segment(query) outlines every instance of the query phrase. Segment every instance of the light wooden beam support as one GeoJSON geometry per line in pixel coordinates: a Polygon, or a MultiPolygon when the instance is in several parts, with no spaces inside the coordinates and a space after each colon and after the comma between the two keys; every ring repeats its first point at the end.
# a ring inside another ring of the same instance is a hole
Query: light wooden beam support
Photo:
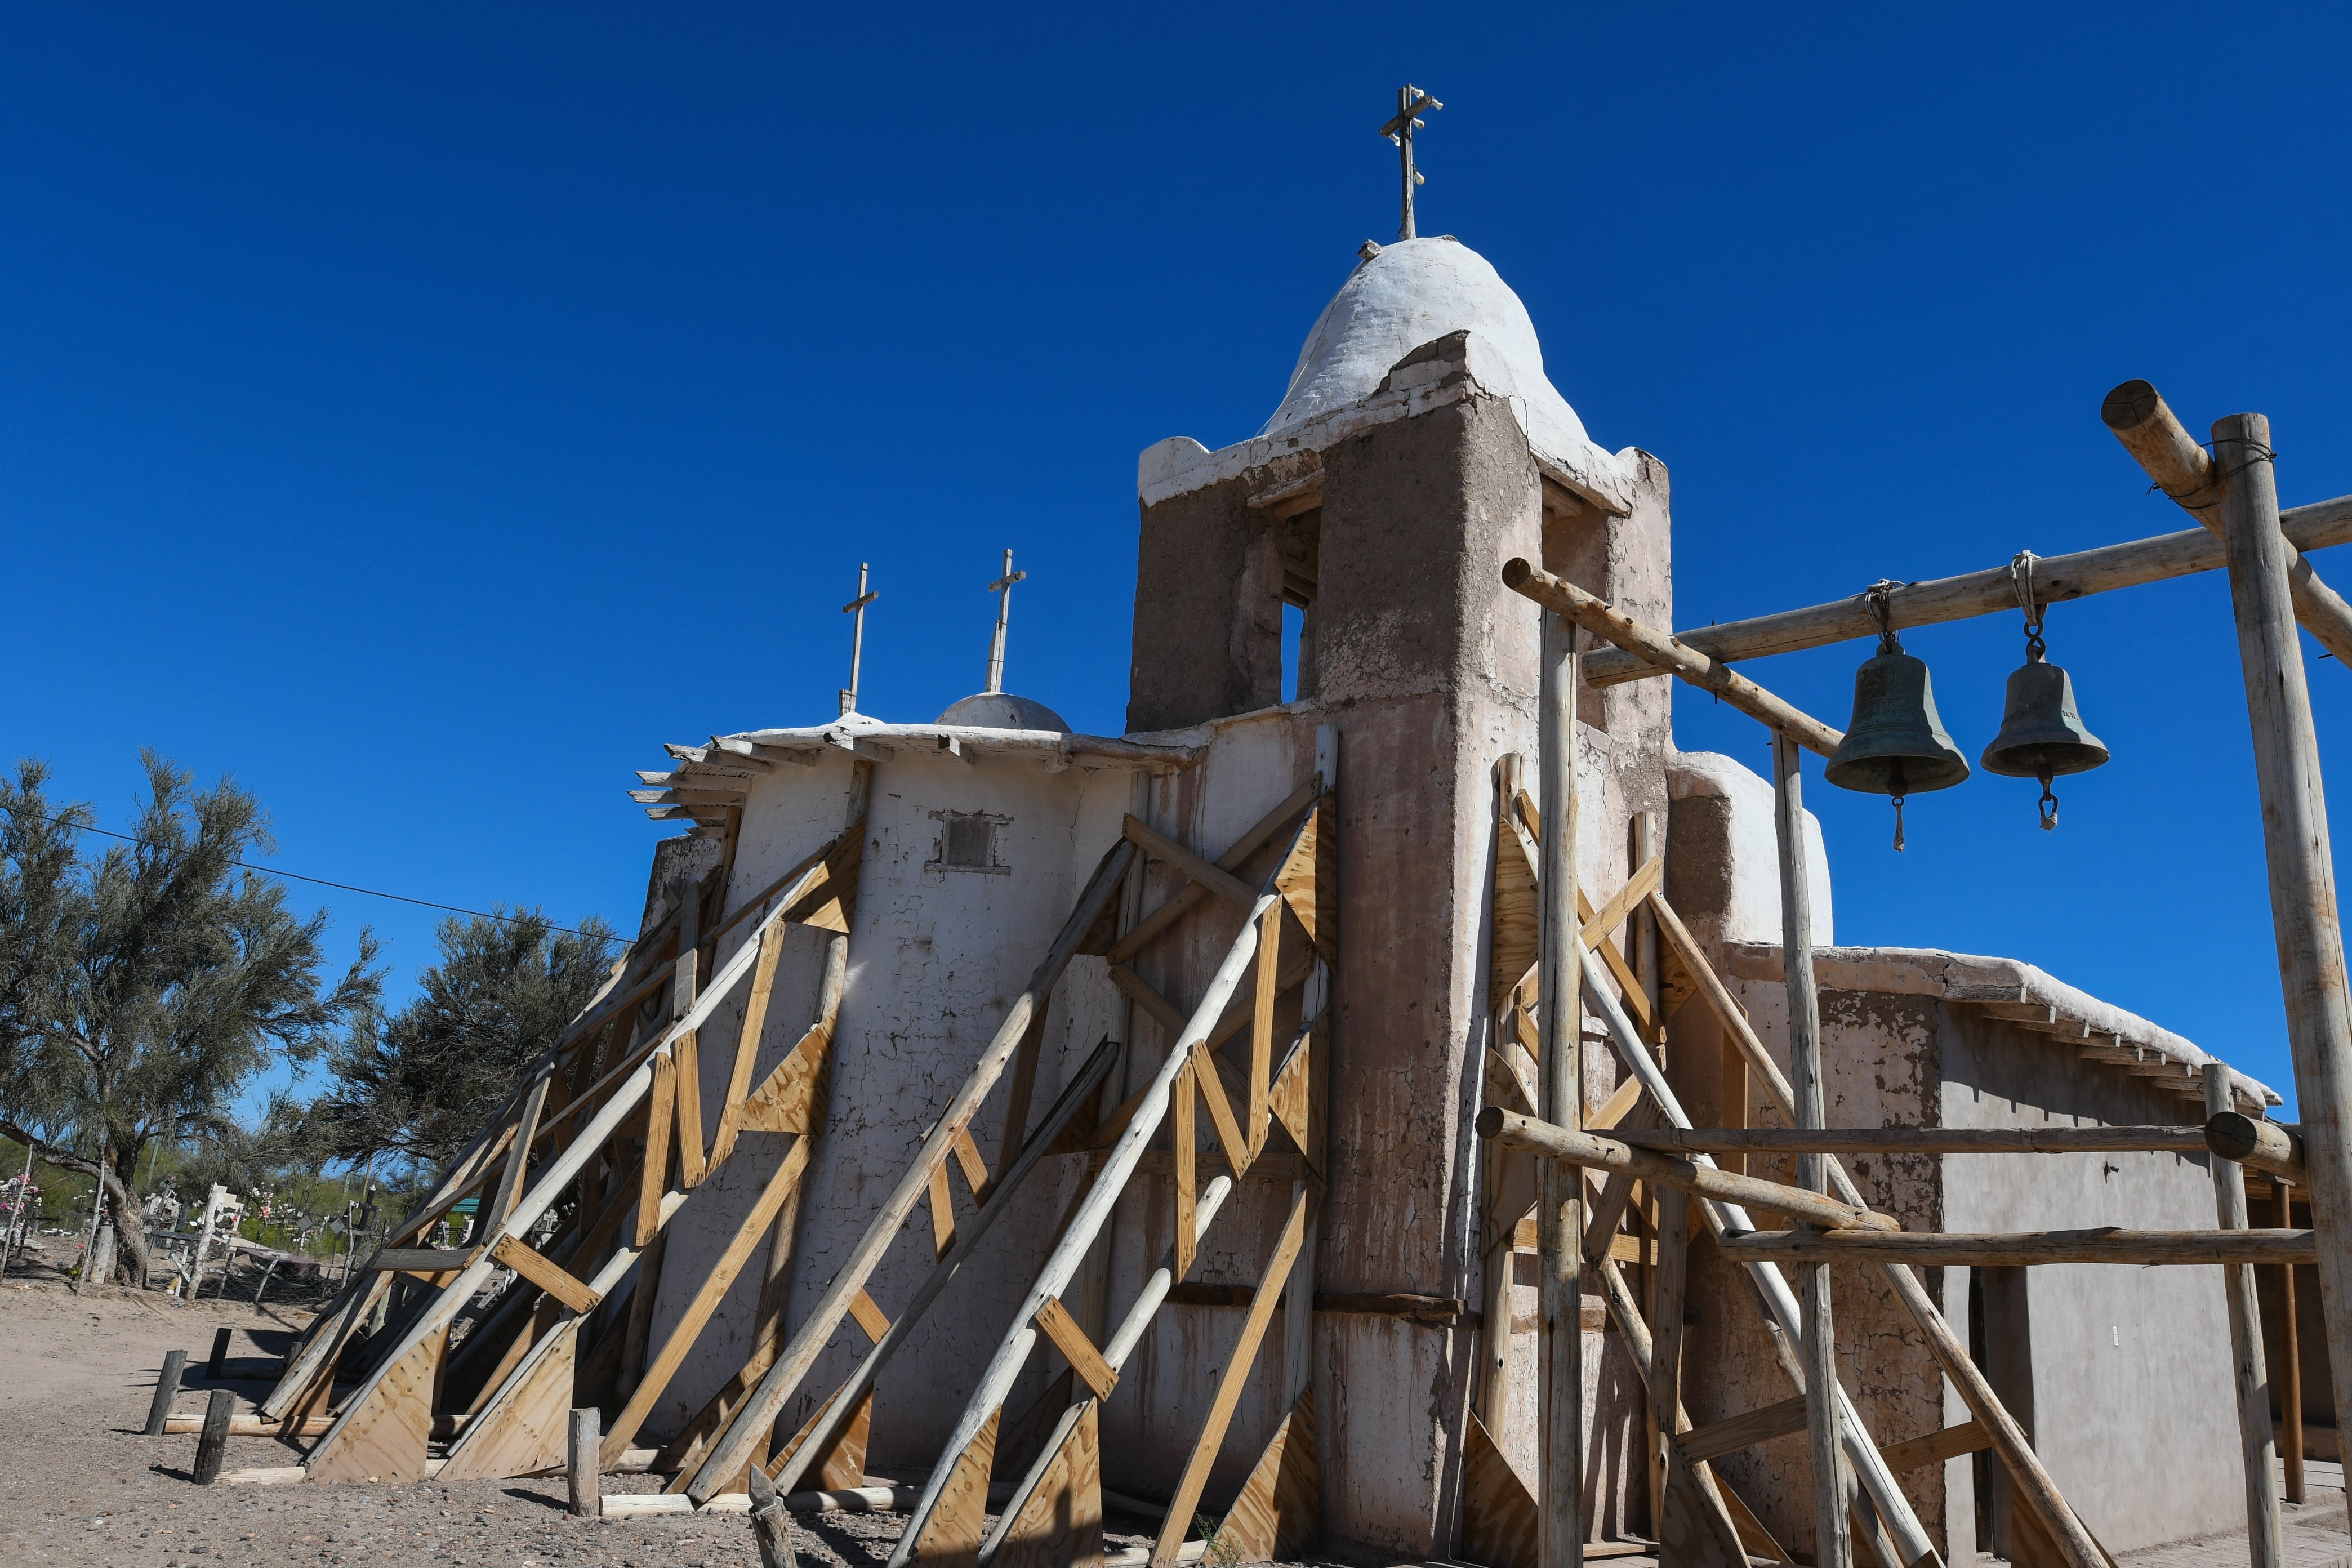
{"type": "Polygon", "coordinates": [[[2306,1175],[2302,1140],[2295,1132],[2269,1121],[2253,1118],[2230,1108],[2210,1117],[2202,1131],[2204,1146],[2221,1159],[2252,1167],[2295,1185],[2306,1184],[2306,1175]]]}
{"type": "Polygon", "coordinates": [[[2324,1318],[2339,1409],[2352,1410],[2352,1014],[2320,761],[2300,638],[2294,622],[2288,548],[2276,502],[2274,458],[2267,418],[2249,413],[2225,417],[2212,426],[2222,521],[2262,808],[2274,930],[2315,1229],[2323,1241],[2316,1259],[2324,1318]]]}
{"type": "MultiPolygon", "coordinates": [[[[1816,980],[1812,960],[1809,875],[1800,757],[1792,732],[1781,728],[1773,734],[1776,836],[1778,840],[1784,969],[1796,1126],[1807,1131],[1825,1128],[1824,1073],[1816,980]]],[[[1816,1562],[1820,1568],[1851,1568],[1853,1539],[1846,1526],[1847,1488],[1839,1427],[1840,1404],[1829,1266],[1803,1266],[1801,1274],[1802,1313],[1801,1348],[1808,1400],[1809,1453],[1812,1477],[1816,1562]]],[[[1827,1193],[1823,1159],[1817,1151],[1797,1155],[1795,1186],[1809,1197],[1827,1193]]],[[[1801,1220],[1801,1211],[1783,1202],[1782,1210],[1801,1220]]]]}
{"type": "MultiPolygon", "coordinates": [[[[2246,1265],[2222,1265],[2230,1337],[2232,1376],[2237,1397],[2247,1510],[2250,1568],[2281,1568],[2283,1546],[2281,1505],[2272,1473],[2275,1452],[2259,1308],[2253,1272],[2246,1265]]],[[[2223,1234],[2246,1231],[2249,1222],[2243,1173],[2236,1163],[2217,1157],[2208,1160],[2215,1192],[2218,1228],[2223,1234]]],[[[2207,1107],[2217,1115],[2231,1110],[2231,1071],[2223,1063],[2209,1062],[2202,1070],[2207,1107]]]]}
{"type": "MultiPolygon", "coordinates": [[[[2280,1267],[2281,1428],[2284,1500],[2299,1506],[2305,1501],[2304,1414],[2294,1265],[2280,1267]]],[[[2273,1181],[2275,1220],[2281,1229],[2293,1226],[2292,1191],[2285,1184],[2273,1181]]]]}
{"type": "Polygon", "coordinates": [[[1843,735],[1730,669],[1725,663],[1640,623],[1574,584],[1515,556],[1503,569],[1504,584],[1643,660],[1645,668],[1653,667],[1712,693],[1777,731],[1796,736],[1802,744],[1826,757],[1833,753],[1843,735]]]}
{"type": "Polygon", "coordinates": [[[1786,1263],[1898,1264],[1912,1267],[2007,1267],[2095,1263],[2133,1267],[2309,1264],[2315,1257],[2315,1233],[2309,1229],[2234,1231],[2185,1230],[2155,1231],[2099,1228],[2011,1233],[1895,1232],[1792,1230],[1727,1232],[1721,1241],[1721,1250],[1735,1260],[1786,1263]]]}
{"type": "MultiPolygon", "coordinates": [[[[1538,1113],[1545,1122],[1577,1138],[1583,1122],[1581,973],[1583,954],[1576,882],[1578,697],[1580,687],[1575,622],[1560,607],[1547,605],[1541,616],[1538,711],[1538,784],[1546,807],[1539,842],[1538,994],[1538,1113]]],[[[1548,1159],[1538,1170],[1538,1515],[1541,1524],[1538,1568],[1581,1568],[1583,1537],[1583,1384],[1581,1346],[1582,1178],[1577,1170],[1548,1159]]]]}
{"type": "MultiPolygon", "coordinates": [[[[2212,458],[2190,437],[2151,383],[2135,379],[2116,386],[2102,403],[2102,419],[2157,485],[2217,538],[2221,535],[2221,489],[2212,458]]],[[[2352,605],[2319,578],[2305,558],[2290,545],[2286,552],[2291,596],[2297,622],[2339,660],[2352,661],[2352,605]]]]}
{"type": "MultiPolygon", "coordinates": [[[[2226,564],[2223,542],[2200,529],[2036,560],[2033,578],[2037,597],[2043,605],[2221,568],[2226,564]]],[[[1693,629],[1675,637],[1682,647],[1728,663],[1877,636],[1879,626],[1869,603],[1857,595],[1826,604],[1693,629]]],[[[1984,571],[1897,587],[1886,598],[1888,624],[1895,630],[2016,611],[2016,583],[2008,563],[1984,571]]],[[[2352,495],[2290,510],[2279,516],[2289,543],[2305,552],[2352,541],[2352,495]]],[[[1673,672],[1630,652],[1606,649],[1591,657],[1586,672],[1587,686],[1598,688],[1673,672]]]]}
{"type": "Polygon", "coordinates": [[[1634,1178],[1724,1202],[1762,1207],[1836,1231],[1855,1228],[1892,1232],[1900,1228],[1893,1217],[1797,1188],[1648,1151],[1637,1150],[1617,1141],[1556,1126],[1490,1105],[1477,1118],[1476,1131],[1504,1147],[1528,1152],[1552,1163],[1628,1173],[1634,1178]]]}
{"type": "Polygon", "coordinates": [[[2209,1131],[2199,1126],[2143,1126],[1978,1128],[1908,1127],[1812,1130],[1790,1128],[1666,1128],[1619,1131],[1620,1140],[1636,1148],[1698,1152],[1788,1154],[1799,1152],[1891,1154],[2135,1152],[2204,1152],[2210,1145],[2209,1131]]]}

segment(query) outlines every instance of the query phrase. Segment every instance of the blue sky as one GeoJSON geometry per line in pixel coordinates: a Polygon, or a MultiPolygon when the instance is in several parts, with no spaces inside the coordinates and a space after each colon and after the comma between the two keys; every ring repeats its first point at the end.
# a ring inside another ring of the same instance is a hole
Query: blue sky
{"type": "MultiPolygon", "coordinates": [[[[515,900],[632,924],[654,829],[620,794],[667,740],[827,717],[846,667],[845,601],[861,558],[876,563],[864,707],[919,721],[981,684],[999,551],[1019,552],[1010,683],[1097,731],[1120,728],[1134,574],[1134,455],[1173,433],[1218,446],[1251,433],[1277,402],[1299,342],[1363,240],[1394,233],[1394,154],[1371,133],[1409,77],[1446,101],[1423,140],[1423,226],[1477,247],[1528,300],[1555,380],[1602,444],[1656,452],[1674,476],[1678,620],[1685,626],[2185,526],[2100,426],[2099,397],[2126,376],[2152,378],[2199,435],[2221,413],[2270,414],[2288,503],[2352,490],[2352,394],[2347,387],[2347,123],[2334,108],[2352,22],[2316,6],[2233,21],[2200,10],[1559,7],[815,9],[814,7],[18,8],[0,24],[0,525],[13,584],[0,742],[124,826],[142,743],[261,795],[289,869],[472,907],[515,900]]],[[[2067,786],[2061,830],[2035,830],[2031,784],[1988,778],[1914,804],[1908,853],[1890,854],[1885,802],[1811,790],[1829,832],[1842,938],[2015,955],[2213,1047],[2290,1094],[2244,711],[2224,584],[2216,575],[2058,607],[2047,632],[2114,763],[2067,786]]],[[[1948,723],[1971,758],[1996,729],[2018,628],[1998,618],[1917,632],[1948,723]]],[[[331,894],[338,952],[373,922],[403,986],[433,950],[429,911],[331,894]]],[[[1757,679],[1842,725],[1860,644],[1759,663],[1757,679]]],[[[1760,730],[1682,692],[1679,742],[1765,765],[1760,730]]],[[[2352,677],[2326,660],[2314,676],[2328,766],[2344,780],[2352,677]]]]}

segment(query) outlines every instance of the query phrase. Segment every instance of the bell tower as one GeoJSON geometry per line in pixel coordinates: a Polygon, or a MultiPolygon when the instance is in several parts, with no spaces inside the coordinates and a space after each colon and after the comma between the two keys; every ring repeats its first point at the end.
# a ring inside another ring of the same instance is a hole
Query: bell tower
{"type": "MultiPolygon", "coordinates": [[[[1495,877],[1498,764],[1536,752],[1538,612],[1501,583],[1503,563],[1526,555],[1654,625],[1671,625],[1667,473],[1646,452],[1600,448],[1549,380],[1526,308],[1486,259],[1450,236],[1367,245],[1308,336],[1281,404],[1256,437],[1214,452],[1182,437],[1148,447],[1139,464],[1140,525],[1129,731],[1186,731],[1218,752],[1250,744],[1269,722],[1339,731],[1342,956],[1335,978],[1328,1181],[1316,1264],[1318,1300],[1456,1302],[1406,1324],[1377,1313],[1318,1311],[1314,1337],[1326,1531],[1382,1549],[1425,1555],[1452,1549],[1465,1413],[1477,1384],[1482,1258],[1477,1115],[1496,1005],[1486,917],[1495,877]],[[1282,704],[1284,605],[1304,614],[1295,700],[1282,704]]],[[[1663,840],[1669,745],[1665,683],[1644,680],[1585,695],[1580,863],[1596,889],[1629,875],[1633,818],[1649,811],[1663,840]]],[[[1532,1375],[1502,1443],[1533,1474],[1532,1375]]],[[[1187,837],[1181,792],[1172,792],[1155,827],[1187,837]]],[[[1531,1331],[1514,1362],[1535,1366],[1531,1331]]]]}

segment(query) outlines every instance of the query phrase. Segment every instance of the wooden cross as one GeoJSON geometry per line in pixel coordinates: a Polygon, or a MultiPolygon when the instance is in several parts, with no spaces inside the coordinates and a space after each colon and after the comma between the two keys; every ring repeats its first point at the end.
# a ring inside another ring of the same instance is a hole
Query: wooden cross
{"type": "Polygon", "coordinates": [[[856,712],[862,661],[863,619],[866,606],[878,597],[878,593],[867,590],[868,563],[861,562],[857,596],[842,607],[844,614],[854,614],[852,664],[848,687],[839,692],[840,714],[846,715],[856,712]]]}
{"type": "Polygon", "coordinates": [[[1008,548],[1003,551],[1002,576],[988,585],[987,591],[1000,595],[1000,605],[990,653],[984,691],[990,693],[1001,692],[1008,626],[1010,591],[1013,585],[1025,579],[1026,573],[1013,571],[1013,551],[1008,548]]]}
{"type": "Polygon", "coordinates": [[[1413,205],[1416,186],[1424,179],[1415,169],[1413,159],[1413,132],[1426,126],[1416,115],[1443,109],[1442,103],[1409,84],[1398,90],[1398,114],[1380,128],[1379,133],[1389,138],[1400,150],[1402,189],[1400,241],[1416,237],[1413,205]]]}

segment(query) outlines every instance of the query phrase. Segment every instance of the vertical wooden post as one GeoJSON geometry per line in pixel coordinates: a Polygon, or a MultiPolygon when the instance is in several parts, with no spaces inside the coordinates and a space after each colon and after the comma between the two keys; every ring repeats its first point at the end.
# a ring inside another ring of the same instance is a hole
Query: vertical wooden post
{"type": "Polygon", "coordinates": [[[578,1518],[596,1518],[601,1516],[601,1415],[598,1407],[589,1406],[571,1409],[567,1442],[567,1476],[570,1513],[578,1518]]]}
{"type": "MultiPolygon", "coordinates": [[[[1811,957],[1810,893],[1799,748],[1790,738],[1776,730],[1772,737],[1776,808],[1794,1120],[1799,1128],[1819,1129],[1826,1126],[1818,995],[1811,957]]],[[[1828,1265],[1799,1266],[1802,1287],[1801,1352],[1805,1374],[1810,1457],[1812,1466],[1816,1563],[1822,1568],[1852,1568],[1852,1541],[1847,1527],[1847,1488],[1839,1427],[1838,1382],[1828,1265]]],[[[1806,1193],[1827,1193],[1823,1155],[1809,1153],[1797,1156],[1796,1186],[1806,1193]]]]}
{"type": "MultiPolygon", "coordinates": [[[[2222,1266],[2245,1479],[2251,1568],[2279,1568],[2282,1561],[2282,1523],[2278,1496],[2271,1475],[2274,1447],[2253,1272],[2247,1265],[2222,1266]]],[[[2242,1168],[2235,1162],[2209,1153],[2220,1229],[2245,1229],[2249,1222],[2242,1168]]],[[[2202,1068],[2205,1104],[2209,1117],[2233,1110],[2230,1068],[2210,1060],[2202,1068]]]]}
{"type": "MultiPolygon", "coordinates": [[[[2280,1268],[2281,1400],[2282,1447],[2285,1501],[2299,1505],[2305,1502],[2303,1397],[2296,1313],[2294,1267],[2289,1264],[2280,1268]]],[[[2284,1181],[2273,1177],[2276,1201],[2276,1224],[2281,1229],[2293,1227],[2292,1189],[2284,1181]]]]}
{"type": "Polygon", "coordinates": [[[763,1467],[754,1463],[746,1473],[751,1502],[751,1521],[764,1568],[795,1568],[795,1556],[791,1539],[790,1516],[763,1467]]]}
{"type": "MultiPolygon", "coordinates": [[[[1517,1215],[1500,1213],[1507,1162],[1518,1157],[1491,1143],[1483,1152],[1482,1212],[1486,1242],[1482,1261],[1481,1371],[1476,1413],[1491,1436],[1500,1443],[1507,1416],[1513,1355],[1512,1311],[1517,1215]]],[[[1517,752],[1503,755],[1496,763],[1497,811],[1495,825],[1500,854],[1518,855],[1514,836],[1508,818],[1524,781],[1524,759],[1517,752]]],[[[1513,1016],[1513,1007],[1507,996],[1490,995],[1490,1027],[1500,1033],[1513,1016]]],[[[1491,1070],[1485,1080],[1494,1082],[1491,1070]]]]}
{"type": "Polygon", "coordinates": [[[207,1364],[207,1373],[210,1377],[217,1379],[223,1375],[226,1357],[231,1343],[233,1331],[229,1327],[217,1328],[207,1364]]]}
{"type": "Polygon", "coordinates": [[[1652,1272],[1652,1371],[1649,1405],[1653,1435],[1653,1534],[1663,1534],[1664,1500],[1663,1484],[1664,1450],[1659,1438],[1679,1432],[1680,1392],[1687,1273],[1688,1194],[1678,1189],[1659,1189],[1655,1194],[1656,1225],[1653,1235],[1657,1256],[1652,1272]]]}
{"type": "Polygon", "coordinates": [[[2325,1331],[2338,1410],[2352,1411],[2352,1017],[2319,755],[2288,574],[2290,550],[2279,528],[2273,458],[2266,416],[2246,413],[2224,417],[2212,426],[2221,517],[2255,756],[2277,952],[2302,1123],[2325,1331]]]}
{"type": "Polygon", "coordinates": [[[179,1389],[187,1356],[184,1351],[173,1350],[166,1352],[155,1387],[143,1435],[153,1436],[164,1435],[166,1421],[179,1389]]]}
{"type": "MultiPolygon", "coordinates": [[[[1650,1042],[1656,1049],[1662,1069],[1670,1065],[1666,1049],[1658,929],[1647,898],[1633,910],[1625,932],[1626,950],[1648,1002],[1654,1026],[1650,1042]]],[[[1653,1534],[1659,1533],[1665,1506],[1666,1479],[1664,1439],[1674,1432],[1674,1404],[1660,1405],[1653,1399],[1646,1409],[1644,1426],[1647,1479],[1653,1534]]],[[[1666,1308],[1661,1202],[1653,1194],[1647,1207],[1654,1222],[1649,1229],[1661,1257],[1646,1271],[1652,1324],[1662,1325],[1666,1308]]],[[[1659,815],[1653,809],[1635,813],[1631,826],[1631,871],[1637,874],[1660,849],[1659,815]]],[[[1678,1327],[1672,1340],[1678,1381],[1680,1336],[1678,1327]]],[[[1681,1285],[1676,1280],[1674,1310],[1679,1316],[1681,1285]]],[[[1653,1329],[1663,1347],[1668,1339],[1663,1326],[1653,1329]]],[[[1683,1223],[1687,1235],[1687,1215],[1685,1206],[1683,1223]]]]}
{"type": "MultiPolygon", "coordinates": [[[[1575,895],[1577,694],[1580,675],[1573,623],[1548,609],[1543,612],[1539,705],[1539,784],[1542,818],[1539,878],[1538,1115],[1552,1124],[1580,1129],[1584,1121],[1581,1058],[1581,946],[1575,895]]],[[[1583,1477],[1580,1257],[1583,1217],[1581,1171],[1549,1159],[1539,1164],[1538,1245],[1540,1277],[1538,1511],[1541,1521],[1540,1568],[1581,1568],[1581,1485],[1583,1477]]]]}
{"type": "Polygon", "coordinates": [[[235,1403],[235,1396],[226,1389],[214,1389],[209,1394],[193,1470],[193,1479],[201,1487],[214,1484],[221,1469],[235,1403]]]}

